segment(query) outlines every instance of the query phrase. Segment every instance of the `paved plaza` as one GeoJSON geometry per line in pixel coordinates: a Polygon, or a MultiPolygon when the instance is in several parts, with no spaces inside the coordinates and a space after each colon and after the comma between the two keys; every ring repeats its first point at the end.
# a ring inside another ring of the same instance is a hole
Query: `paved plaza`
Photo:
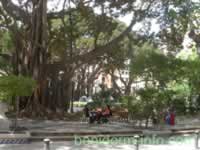
{"type": "MultiPolygon", "coordinates": [[[[136,126],[132,123],[122,122],[112,122],[105,124],[91,124],[91,125],[86,122],[79,122],[56,120],[38,120],[24,119],[20,119],[18,122],[19,125],[25,127],[30,131],[62,131],[75,132],[84,131],[88,132],[97,131],[118,131],[137,130],[142,128],[136,126]]],[[[177,119],[177,124],[174,126],[163,125],[162,123],[161,125],[148,129],[159,130],[163,130],[185,128],[199,128],[200,126],[200,118],[189,119],[185,118],[184,119],[180,118],[177,119]]]]}
{"type": "Polygon", "coordinates": [[[131,124],[127,123],[114,122],[105,124],[89,124],[86,122],[75,122],[63,121],[59,121],[41,120],[20,120],[19,123],[19,125],[27,128],[29,132],[30,131],[40,131],[59,132],[63,132],[61,131],[70,132],[89,132],[114,131],[130,131],[137,130],[136,127],[131,124]]]}
{"type": "MultiPolygon", "coordinates": [[[[195,128],[199,128],[199,118],[189,122],[191,123],[186,125],[180,123],[173,127],[166,126],[158,127],[160,128],[155,128],[143,129],[135,127],[132,123],[118,122],[113,122],[106,124],[96,124],[90,125],[85,122],[68,122],[64,121],[36,120],[32,120],[22,119],[18,122],[20,126],[26,127],[28,132],[39,132],[37,133],[43,132],[50,133],[48,132],[59,133],[65,132],[68,133],[92,133],[113,132],[125,132],[125,133],[129,132],[131,133],[135,131],[143,131],[143,133],[155,134],[164,133],[169,133],[173,129],[195,128]]],[[[109,149],[117,150],[121,150],[125,149],[128,150],[132,150],[136,149],[135,144],[120,143],[93,143],[81,144],[74,141],[52,141],[50,150],[89,150],[98,149],[111,150],[109,149]]],[[[167,144],[143,144],[139,146],[139,150],[175,150],[179,149],[186,150],[195,150],[194,135],[193,137],[178,143],[176,141],[172,141],[167,144]]],[[[0,150],[44,150],[44,142],[31,142],[27,144],[0,144],[0,150]]]]}

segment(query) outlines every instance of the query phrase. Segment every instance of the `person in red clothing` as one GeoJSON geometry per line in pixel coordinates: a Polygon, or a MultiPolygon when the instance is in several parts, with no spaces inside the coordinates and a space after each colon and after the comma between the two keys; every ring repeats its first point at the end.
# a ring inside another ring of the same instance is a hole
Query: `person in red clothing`
{"type": "Polygon", "coordinates": [[[175,114],[173,110],[170,114],[170,125],[174,126],[175,124],[175,114]]]}
{"type": "Polygon", "coordinates": [[[112,115],[112,113],[109,105],[107,105],[105,110],[102,112],[102,116],[107,117],[112,115]]]}
{"type": "Polygon", "coordinates": [[[108,118],[108,117],[112,116],[112,112],[109,105],[107,105],[105,109],[102,113],[102,121],[103,123],[107,123],[109,121],[108,118]]]}
{"type": "MultiPolygon", "coordinates": [[[[112,113],[109,105],[107,105],[104,111],[102,111],[98,113],[97,112],[97,117],[96,121],[99,123],[100,123],[102,119],[107,120],[108,117],[113,115],[112,114],[112,113]]],[[[106,120],[106,122],[107,122],[107,121],[106,120]]]]}

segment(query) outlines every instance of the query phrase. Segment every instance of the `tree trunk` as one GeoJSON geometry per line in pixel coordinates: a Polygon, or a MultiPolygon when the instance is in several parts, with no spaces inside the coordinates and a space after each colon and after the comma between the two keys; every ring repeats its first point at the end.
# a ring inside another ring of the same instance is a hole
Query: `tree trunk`
{"type": "Polygon", "coordinates": [[[71,83],[71,108],[70,112],[73,113],[74,113],[74,108],[73,104],[74,100],[74,87],[75,85],[74,84],[76,83],[72,82],[71,83]]]}
{"type": "Polygon", "coordinates": [[[50,98],[47,102],[46,96],[47,97],[49,93],[48,88],[47,74],[46,70],[47,60],[47,0],[36,0],[33,4],[32,12],[31,17],[31,23],[29,26],[27,31],[25,31],[24,35],[24,39],[20,39],[19,36],[19,32],[21,35],[21,31],[18,31],[14,32],[15,37],[14,37],[16,49],[15,54],[15,61],[16,66],[14,70],[15,70],[15,74],[19,74],[32,76],[36,81],[37,85],[31,97],[28,98],[26,106],[24,111],[28,114],[32,116],[44,116],[46,112],[47,108],[46,106],[51,99],[50,98]]]}
{"type": "Polygon", "coordinates": [[[148,116],[145,120],[145,128],[148,128],[149,121],[149,117],[148,116]]]}

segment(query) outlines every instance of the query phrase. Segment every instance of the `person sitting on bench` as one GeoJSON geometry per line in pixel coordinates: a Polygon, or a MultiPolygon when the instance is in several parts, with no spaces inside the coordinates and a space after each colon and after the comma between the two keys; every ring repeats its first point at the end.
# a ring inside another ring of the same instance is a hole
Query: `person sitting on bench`
{"type": "Polygon", "coordinates": [[[88,118],[89,116],[89,109],[87,105],[85,105],[84,109],[85,117],[88,118]]]}
{"type": "Polygon", "coordinates": [[[106,109],[102,112],[102,116],[104,117],[108,117],[112,115],[112,113],[109,105],[106,105],[106,109]]]}
{"type": "Polygon", "coordinates": [[[109,105],[107,105],[104,111],[99,114],[98,114],[97,118],[97,122],[100,123],[100,121],[104,122],[108,122],[108,119],[106,119],[112,115],[112,113],[109,105]]]}
{"type": "Polygon", "coordinates": [[[96,113],[93,109],[91,112],[89,108],[86,104],[84,110],[85,118],[89,118],[89,123],[93,123],[96,119],[96,113]]]}
{"type": "Polygon", "coordinates": [[[94,110],[93,110],[89,112],[89,123],[91,124],[95,122],[97,117],[97,112],[94,110]]]}

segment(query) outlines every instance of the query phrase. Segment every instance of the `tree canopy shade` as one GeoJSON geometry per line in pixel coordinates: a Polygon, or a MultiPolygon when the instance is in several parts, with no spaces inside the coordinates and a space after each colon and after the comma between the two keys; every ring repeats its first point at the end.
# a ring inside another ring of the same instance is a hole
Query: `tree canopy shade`
{"type": "Polygon", "coordinates": [[[174,107],[177,113],[181,113],[182,114],[188,112],[193,113],[199,109],[199,90],[200,86],[199,82],[200,80],[199,75],[200,71],[199,56],[195,47],[182,51],[176,55],[167,55],[161,50],[149,43],[146,43],[139,47],[136,47],[131,63],[131,74],[141,87],[135,90],[135,96],[129,99],[128,107],[132,113],[141,117],[146,118],[152,117],[154,111],[159,112],[163,111],[164,108],[170,107],[174,107]],[[140,108],[140,111],[135,112],[135,108],[140,108]]]}
{"type": "Polygon", "coordinates": [[[185,34],[188,32],[192,32],[191,37],[198,43],[197,37],[199,37],[198,31],[199,29],[200,24],[199,20],[200,12],[200,2],[195,0],[167,0],[163,2],[162,16],[161,14],[159,18],[159,22],[161,25],[161,30],[158,36],[160,37],[161,41],[167,45],[168,50],[169,50],[173,51],[178,49],[178,50],[182,49],[182,45],[184,38],[185,34]]]}
{"type": "MultiPolygon", "coordinates": [[[[118,59],[122,54],[124,57],[134,49],[134,44],[139,45],[153,36],[142,35],[137,32],[133,32],[132,28],[136,23],[147,22],[152,19],[156,19],[160,21],[161,27],[160,37],[154,44],[174,45],[173,40],[180,45],[177,41],[182,41],[184,33],[191,28],[184,29],[187,23],[188,16],[184,17],[188,2],[187,0],[182,1],[178,0],[174,1],[170,0],[141,0],[137,1],[127,0],[111,0],[107,1],[103,0],[54,0],[50,1],[46,0],[0,0],[0,29],[5,32],[3,41],[7,38],[8,43],[2,46],[3,51],[9,51],[10,55],[3,58],[9,58],[12,67],[11,72],[16,75],[29,76],[35,80],[37,85],[36,88],[27,100],[26,111],[37,115],[43,116],[50,112],[62,112],[69,107],[69,103],[73,100],[73,95],[74,81],[77,76],[79,69],[88,65],[102,64],[106,61],[113,63],[119,64],[125,59],[118,59]],[[130,23],[127,27],[119,22],[116,18],[125,16],[127,14],[133,14],[130,23]],[[50,3],[57,4],[50,8],[50,3]],[[129,52],[125,51],[128,47],[129,52]],[[60,7],[56,8],[58,4],[60,7]]],[[[149,61],[153,65],[164,65],[167,69],[169,65],[164,61],[160,64],[158,64],[159,60],[169,60],[158,53],[153,53],[149,56],[155,58],[158,62],[149,61]]],[[[159,77],[165,80],[164,75],[165,73],[169,74],[167,70],[162,74],[157,72],[154,66],[149,68],[157,79],[159,77]]],[[[198,14],[197,3],[191,2],[192,12],[188,15],[194,17],[198,14]]],[[[194,29],[196,36],[196,27],[194,29]]],[[[173,59],[170,63],[174,63],[173,59]]],[[[146,57],[141,59],[147,59],[146,57]]]]}
{"type": "MultiPolygon", "coordinates": [[[[69,0],[60,1],[62,4],[61,10],[51,10],[47,7],[50,1],[44,0],[34,0],[18,1],[18,4],[11,0],[1,0],[1,7],[0,11],[2,27],[7,29],[11,32],[14,50],[13,53],[13,71],[16,75],[21,74],[26,76],[30,76],[37,81],[37,87],[33,94],[30,98],[26,109],[30,112],[34,111],[39,115],[44,114],[50,110],[55,111],[59,109],[64,110],[65,108],[66,99],[71,99],[72,78],[76,70],[84,64],[90,64],[98,61],[108,52],[116,49],[116,43],[120,42],[131,30],[132,26],[145,18],[152,6],[150,1],[144,1],[138,4],[134,1],[97,1],[73,1],[69,0]],[[113,37],[113,31],[117,28],[118,24],[115,20],[116,16],[132,13],[132,19],[131,24],[113,37]],[[58,76],[60,71],[65,72],[62,77],[58,76]],[[100,10],[100,13],[95,13],[95,9],[100,10]],[[56,57],[54,56],[61,52],[60,57],[56,57]],[[89,43],[86,47],[86,42],[89,43]],[[64,93],[63,91],[69,91],[64,93]]],[[[55,0],[51,2],[57,2],[55,0]]]]}

